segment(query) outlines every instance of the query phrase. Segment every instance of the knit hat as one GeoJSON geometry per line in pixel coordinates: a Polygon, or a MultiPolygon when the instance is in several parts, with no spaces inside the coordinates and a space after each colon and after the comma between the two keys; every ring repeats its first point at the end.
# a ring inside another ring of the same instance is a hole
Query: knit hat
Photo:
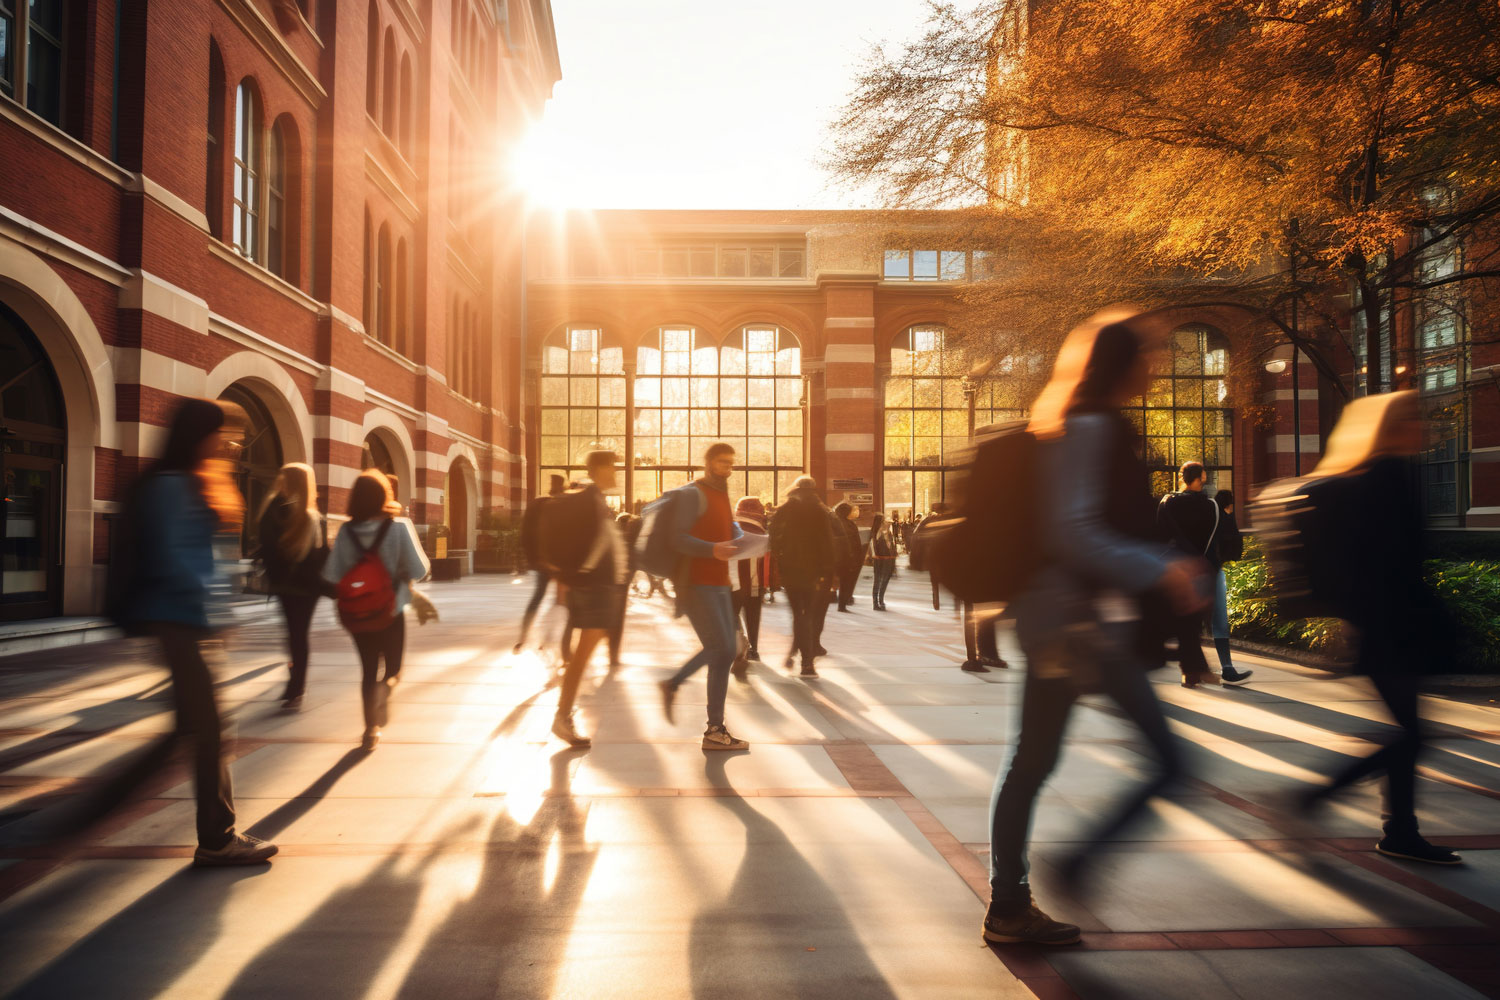
{"type": "Polygon", "coordinates": [[[793,483],[789,494],[798,490],[805,489],[816,489],[817,484],[815,478],[805,475],[797,478],[793,483]]]}
{"type": "Polygon", "coordinates": [[[739,500],[735,509],[735,516],[737,520],[749,521],[762,527],[765,527],[765,509],[761,500],[754,496],[746,496],[739,500]]]}

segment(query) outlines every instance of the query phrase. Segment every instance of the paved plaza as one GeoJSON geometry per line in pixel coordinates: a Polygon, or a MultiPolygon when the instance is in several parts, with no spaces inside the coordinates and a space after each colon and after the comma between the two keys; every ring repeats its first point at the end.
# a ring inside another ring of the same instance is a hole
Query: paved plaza
{"type": "MultiPolygon", "coordinates": [[[[1034,826],[1034,877],[1043,906],[1085,928],[1083,945],[1056,951],[981,944],[989,791],[1014,737],[1021,671],[963,674],[961,632],[951,610],[932,611],[925,576],[902,571],[882,616],[868,607],[868,570],[854,614],[830,613],[820,679],[808,682],[781,670],[791,618],[784,601],[767,608],[760,649],[768,661],[731,686],[728,725],[753,746],[740,755],[702,752],[703,676],[682,688],[675,726],[664,721],[655,683],[691,649],[691,634],[660,599],[632,602],[622,668],[595,663],[581,697],[580,728],[596,737],[591,751],[570,750],[548,735],[556,694],[546,662],[510,652],[530,580],[488,575],[428,586],[444,620],[409,632],[407,665],[380,748],[359,753],[358,660],[324,604],[315,623],[310,691],[299,715],[280,711],[285,669],[276,619],[254,617],[229,640],[219,697],[234,714],[231,754],[241,828],[282,845],[269,867],[193,870],[193,807],[185,770],[174,771],[79,845],[26,844],[30,827],[171,723],[165,675],[137,641],[106,642],[0,660],[0,898],[0,996],[61,998],[189,998],[830,997],[1458,998],[1500,994],[1500,711],[1489,694],[1424,698],[1432,739],[1418,793],[1424,833],[1465,853],[1459,870],[1402,865],[1375,855],[1379,796],[1369,784],[1309,822],[1288,826],[1274,808],[1286,793],[1368,747],[1389,728],[1366,683],[1245,655],[1256,681],[1246,690],[1184,691],[1163,671],[1158,688],[1195,775],[1100,859],[1095,893],[1080,901],[1059,894],[1050,865],[1144,764],[1135,731],[1107,706],[1089,700],[1074,712],[1064,761],[1042,794],[1034,826]]],[[[1012,634],[1002,629],[1002,650],[1020,664],[1012,634]]]]}

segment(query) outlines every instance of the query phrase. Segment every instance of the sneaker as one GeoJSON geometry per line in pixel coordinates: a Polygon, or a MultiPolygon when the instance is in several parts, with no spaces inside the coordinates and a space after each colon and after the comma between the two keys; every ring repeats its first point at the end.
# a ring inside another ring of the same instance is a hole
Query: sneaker
{"type": "Polygon", "coordinates": [[[572,713],[560,714],[555,717],[551,730],[554,735],[576,748],[591,747],[591,739],[578,733],[574,724],[572,713]]]}
{"type": "Polygon", "coordinates": [[[708,727],[703,736],[702,743],[703,749],[732,751],[747,750],[749,746],[748,742],[732,736],[723,725],[714,725],[708,727]]]}
{"type": "Polygon", "coordinates": [[[288,713],[294,713],[299,711],[302,707],[303,699],[303,695],[296,695],[285,698],[282,703],[282,710],[288,713]]]}
{"type": "Polygon", "coordinates": [[[1221,677],[1224,684],[1242,684],[1250,680],[1254,670],[1249,670],[1239,671],[1231,665],[1223,668],[1221,677]]]}
{"type": "Polygon", "coordinates": [[[664,716],[669,724],[675,723],[673,710],[676,692],[676,688],[672,684],[670,680],[662,680],[658,685],[662,696],[664,716]]]}
{"type": "Polygon", "coordinates": [[[978,660],[966,660],[961,666],[962,670],[968,672],[990,672],[988,667],[978,660]]]}
{"type": "Polygon", "coordinates": [[[365,751],[373,751],[379,743],[381,736],[381,728],[372,726],[366,728],[362,736],[361,745],[361,749],[365,751]]]}
{"type": "Polygon", "coordinates": [[[377,726],[383,728],[389,724],[389,705],[390,699],[397,682],[396,678],[387,678],[382,682],[377,684],[375,694],[375,717],[377,726]]]}
{"type": "Polygon", "coordinates": [[[816,647],[815,656],[820,657],[829,655],[827,650],[820,644],[816,647]]]}
{"type": "Polygon", "coordinates": [[[991,668],[1000,669],[1009,669],[1008,663],[1001,658],[997,657],[981,656],[980,659],[981,664],[991,668]]]}
{"type": "Polygon", "coordinates": [[[992,909],[986,914],[982,928],[982,936],[985,941],[996,943],[1022,943],[1057,946],[1075,944],[1082,940],[1079,926],[1055,920],[1047,915],[1033,903],[1028,908],[1014,915],[997,914],[992,909]]]}
{"type": "Polygon", "coordinates": [[[1431,844],[1418,834],[1412,834],[1408,836],[1387,836],[1377,843],[1376,848],[1377,852],[1388,857],[1448,866],[1463,864],[1462,858],[1450,848],[1431,844]]]}
{"type": "Polygon", "coordinates": [[[217,849],[209,849],[199,845],[193,856],[194,866],[231,866],[257,864],[266,862],[279,851],[276,844],[245,834],[236,834],[226,845],[217,849]]]}
{"type": "Polygon", "coordinates": [[[789,655],[785,658],[784,665],[784,669],[789,670],[789,671],[795,668],[796,664],[794,656],[789,655]]]}
{"type": "Polygon", "coordinates": [[[810,664],[805,664],[801,670],[799,676],[806,678],[816,678],[818,675],[814,667],[810,664]]]}
{"type": "Polygon", "coordinates": [[[757,649],[752,646],[747,652],[747,658],[749,661],[762,662],[757,649]]]}

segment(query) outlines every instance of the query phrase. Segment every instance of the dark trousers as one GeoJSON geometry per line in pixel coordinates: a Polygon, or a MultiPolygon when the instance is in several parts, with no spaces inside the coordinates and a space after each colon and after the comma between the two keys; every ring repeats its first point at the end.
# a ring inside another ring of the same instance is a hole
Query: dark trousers
{"type": "MultiPolygon", "coordinates": [[[[1067,677],[1038,677],[1041,666],[1055,650],[1034,648],[1022,635],[1029,666],[1021,706],[1020,732],[1015,752],[992,797],[991,840],[992,905],[1005,909],[1025,907],[1030,898],[1027,840],[1036,795],[1056,764],[1070,711],[1078,693],[1067,677]]],[[[1178,755],[1145,670],[1128,658],[1111,657],[1097,665],[1103,693],[1109,696],[1140,729],[1157,755],[1157,773],[1122,800],[1104,822],[1091,833],[1085,851],[1105,841],[1125,827],[1179,772],[1178,755]]]]}
{"type": "Polygon", "coordinates": [[[855,563],[843,568],[839,574],[838,585],[838,605],[841,609],[850,606],[853,602],[855,590],[862,567],[862,563],[855,563]]]}
{"type": "Polygon", "coordinates": [[[536,581],[533,592],[524,611],[520,634],[517,645],[524,643],[546,593],[551,577],[541,569],[534,570],[536,581]]]}
{"type": "Polygon", "coordinates": [[[1178,644],[1180,669],[1184,678],[1195,679],[1207,676],[1212,674],[1202,650],[1201,645],[1204,621],[1204,616],[1201,612],[1177,618],[1175,632],[1178,644]]]}
{"type": "Polygon", "coordinates": [[[399,676],[401,670],[405,636],[405,614],[398,614],[391,624],[379,631],[354,633],[353,638],[360,657],[362,673],[361,690],[366,728],[376,726],[376,691],[378,683],[387,682],[399,676]],[[384,659],[384,675],[379,674],[381,660],[384,659]]]}
{"type": "Polygon", "coordinates": [[[284,698],[301,697],[305,692],[310,649],[310,625],[319,596],[315,595],[308,596],[283,594],[277,596],[286,625],[290,662],[290,677],[284,698]]]}
{"type": "Polygon", "coordinates": [[[966,659],[970,661],[977,661],[985,658],[1000,660],[995,630],[996,620],[994,615],[977,611],[973,603],[963,602],[963,618],[966,659]]]}
{"type": "Polygon", "coordinates": [[[1400,728],[1393,740],[1372,754],[1356,760],[1335,775],[1330,785],[1319,793],[1326,796],[1369,775],[1384,771],[1386,778],[1386,792],[1382,817],[1385,833],[1396,836],[1417,834],[1418,825],[1415,813],[1415,767],[1423,744],[1418,709],[1418,680],[1415,671],[1392,665],[1368,671],[1377,692],[1400,728]]]}
{"type": "Polygon", "coordinates": [[[814,652],[822,647],[821,639],[824,629],[828,611],[836,595],[831,585],[834,581],[828,580],[822,583],[814,594],[812,609],[813,619],[812,648],[814,652]]]}
{"type": "Polygon", "coordinates": [[[817,646],[816,612],[815,608],[819,593],[824,595],[823,602],[826,610],[826,590],[819,585],[811,588],[791,587],[784,588],[793,614],[793,644],[788,656],[801,653],[804,665],[810,665],[815,659],[817,646]]]}
{"type": "Polygon", "coordinates": [[[934,610],[941,610],[941,606],[940,587],[936,577],[929,574],[931,587],[932,598],[932,602],[934,610]]]}
{"type": "Polygon", "coordinates": [[[628,600],[629,588],[624,586],[613,587],[615,604],[613,610],[612,624],[607,636],[610,664],[614,665],[620,663],[620,653],[622,644],[626,610],[628,600]]]}
{"type": "MultiPolygon", "coordinates": [[[[211,849],[223,848],[234,834],[235,818],[230,771],[222,752],[223,722],[215,699],[213,678],[204,654],[205,631],[191,626],[159,623],[154,629],[172,677],[172,691],[176,714],[175,735],[169,738],[166,750],[170,751],[172,742],[182,738],[192,743],[198,845],[211,849]]],[[[153,767],[137,777],[137,782],[150,774],[153,767]]]]}
{"type": "Polygon", "coordinates": [[[736,615],[742,619],[749,649],[758,651],[758,639],[763,601],[760,594],[751,595],[744,590],[735,590],[733,594],[733,604],[736,615]]]}
{"type": "Polygon", "coordinates": [[[874,559],[874,577],[872,595],[874,604],[879,607],[884,607],[885,594],[889,583],[895,572],[895,559],[874,559]]]}

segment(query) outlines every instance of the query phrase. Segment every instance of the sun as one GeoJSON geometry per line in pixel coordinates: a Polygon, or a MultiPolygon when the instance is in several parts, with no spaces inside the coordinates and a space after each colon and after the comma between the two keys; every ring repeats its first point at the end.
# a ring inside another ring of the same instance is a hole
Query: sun
{"type": "Polygon", "coordinates": [[[514,146],[501,151],[500,160],[508,182],[518,188],[533,205],[542,208],[563,209],[580,207],[580,189],[574,168],[558,135],[543,120],[532,123],[514,146]]]}

